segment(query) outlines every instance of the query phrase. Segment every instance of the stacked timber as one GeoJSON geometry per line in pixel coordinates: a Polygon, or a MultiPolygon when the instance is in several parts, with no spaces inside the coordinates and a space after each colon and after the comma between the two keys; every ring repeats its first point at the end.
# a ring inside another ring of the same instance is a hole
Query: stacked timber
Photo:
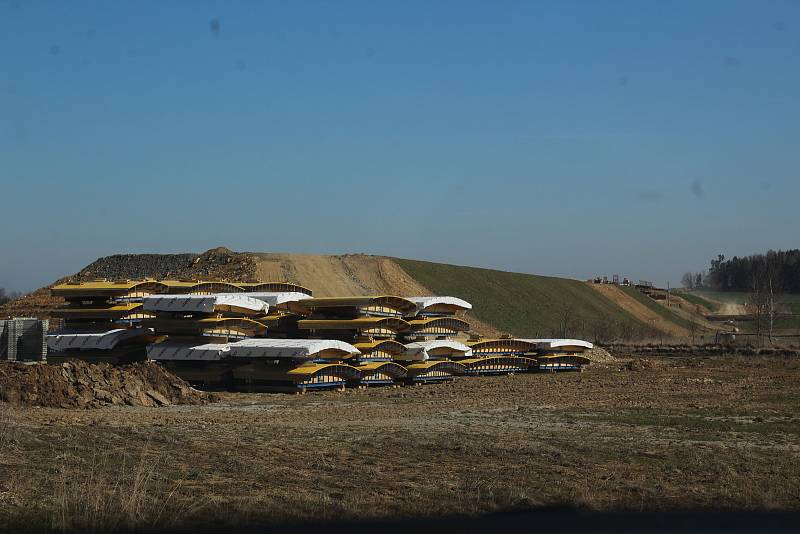
{"type": "Polygon", "coordinates": [[[143,326],[144,320],[152,316],[143,309],[143,299],[150,295],[166,293],[166,285],[154,280],[120,281],[97,280],[92,282],[59,284],[51,288],[51,295],[64,298],[65,305],[51,311],[51,317],[61,323],[56,332],[47,336],[48,361],[59,364],[70,357],[94,362],[127,363],[146,360],[145,346],[155,340],[154,332],[143,326]]]}

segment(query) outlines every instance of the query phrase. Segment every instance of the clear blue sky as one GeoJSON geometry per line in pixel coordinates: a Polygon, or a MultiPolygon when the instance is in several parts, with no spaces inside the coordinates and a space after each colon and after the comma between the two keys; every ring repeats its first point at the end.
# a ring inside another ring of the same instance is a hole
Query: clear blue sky
{"type": "Polygon", "coordinates": [[[702,269],[717,252],[729,255],[800,246],[800,1],[536,1],[138,2],[35,2],[0,0],[0,174],[3,226],[0,235],[0,286],[27,291],[77,270],[100,255],[128,252],[198,252],[220,244],[236,250],[326,253],[363,252],[581,278],[614,273],[674,284],[686,269],[702,269]]]}

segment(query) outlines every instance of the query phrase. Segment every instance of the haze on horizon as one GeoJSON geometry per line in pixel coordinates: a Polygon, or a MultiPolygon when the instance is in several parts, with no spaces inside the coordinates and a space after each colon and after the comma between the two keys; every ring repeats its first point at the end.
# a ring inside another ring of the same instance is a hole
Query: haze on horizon
{"type": "Polygon", "coordinates": [[[331,2],[185,3],[29,2],[0,0],[0,173],[5,224],[0,239],[0,288],[29,291],[76,271],[98,257],[116,253],[202,251],[220,245],[239,251],[337,254],[358,252],[579,278],[615,274],[677,284],[683,271],[703,269],[717,252],[729,256],[798,247],[800,180],[800,3],[739,1],[481,2],[331,2]]]}

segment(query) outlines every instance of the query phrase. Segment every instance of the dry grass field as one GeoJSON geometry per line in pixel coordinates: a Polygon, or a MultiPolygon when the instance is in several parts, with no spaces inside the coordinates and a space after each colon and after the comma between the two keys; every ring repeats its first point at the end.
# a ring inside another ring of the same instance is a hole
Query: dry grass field
{"type": "Polygon", "coordinates": [[[583,373],[462,378],[453,383],[432,386],[316,393],[300,396],[269,394],[222,394],[219,404],[152,408],[113,407],[89,410],[0,408],[0,523],[8,529],[69,531],[234,525],[468,515],[551,506],[567,506],[596,511],[657,511],[687,509],[757,510],[800,510],[800,360],[783,357],[690,357],[686,356],[596,364],[583,373]]]}

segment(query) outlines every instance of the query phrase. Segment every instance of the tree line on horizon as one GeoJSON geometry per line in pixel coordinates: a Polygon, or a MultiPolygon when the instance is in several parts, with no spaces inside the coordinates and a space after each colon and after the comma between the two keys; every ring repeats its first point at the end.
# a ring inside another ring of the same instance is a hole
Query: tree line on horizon
{"type": "Polygon", "coordinates": [[[703,287],[719,291],[735,291],[750,292],[769,289],[770,291],[786,293],[800,293],[800,248],[789,250],[771,250],[763,254],[757,254],[741,257],[726,258],[721,254],[710,261],[710,267],[706,273],[686,273],[683,278],[684,285],[691,289],[703,287]]]}

